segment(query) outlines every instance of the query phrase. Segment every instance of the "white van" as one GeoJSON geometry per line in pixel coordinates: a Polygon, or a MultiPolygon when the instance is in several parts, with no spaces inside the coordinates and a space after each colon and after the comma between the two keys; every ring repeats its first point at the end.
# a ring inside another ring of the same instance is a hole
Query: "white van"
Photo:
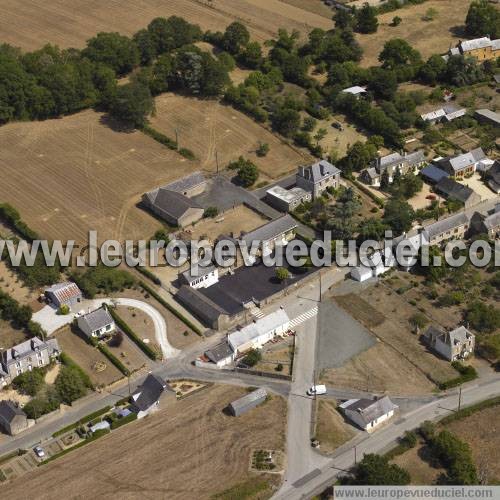
{"type": "Polygon", "coordinates": [[[308,389],[306,393],[310,396],[317,395],[322,395],[327,393],[327,390],[325,385],[314,385],[308,389]]]}

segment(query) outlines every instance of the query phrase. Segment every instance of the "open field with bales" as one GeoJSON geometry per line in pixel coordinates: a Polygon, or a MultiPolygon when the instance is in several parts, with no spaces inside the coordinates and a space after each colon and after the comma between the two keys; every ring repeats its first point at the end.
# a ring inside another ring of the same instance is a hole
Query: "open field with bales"
{"type": "Polygon", "coordinates": [[[190,173],[199,168],[199,164],[185,159],[141,133],[136,131],[130,133],[115,131],[103,121],[103,115],[90,110],[60,119],[26,123],[11,123],[0,128],[0,143],[10,145],[0,150],[0,168],[4,177],[10,181],[0,183],[0,199],[18,208],[24,221],[43,237],[50,239],[74,239],[78,242],[86,241],[88,231],[95,228],[100,234],[100,239],[117,238],[149,238],[161,224],[147,213],[136,206],[144,192],[190,173]]]}
{"type": "MultiPolygon", "coordinates": [[[[24,3],[21,10],[16,0],[0,0],[0,9],[2,13],[0,20],[0,30],[2,41],[27,50],[37,49],[48,43],[56,44],[62,47],[82,47],[89,38],[102,31],[109,32],[117,31],[125,35],[130,35],[143,28],[155,17],[181,16],[193,23],[198,23],[203,30],[222,31],[232,22],[237,20],[246,24],[254,39],[262,41],[272,38],[279,28],[298,30],[304,35],[314,27],[330,29],[334,23],[328,18],[312,10],[308,5],[303,9],[295,2],[284,3],[279,0],[219,0],[212,2],[201,0],[173,0],[166,2],[161,0],[117,1],[97,2],[90,0],[74,0],[70,2],[58,0],[48,3],[41,0],[33,0],[24,3]]],[[[313,0],[307,2],[312,4],[313,0]]]]}
{"type": "Polygon", "coordinates": [[[179,145],[192,150],[200,162],[202,168],[215,173],[217,166],[216,152],[220,169],[226,167],[229,162],[235,160],[241,155],[253,161],[259,167],[262,177],[276,179],[295,170],[299,164],[306,162],[310,157],[283,142],[269,131],[244,114],[214,101],[197,99],[166,93],[156,98],[156,116],[151,119],[152,127],[174,139],[177,128],[179,145]],[[256,152],[260,142],[269,144],[270,149],[268,155],[262,158],[257,157],[256,152]]]}
{"type": "Polygon", "coordinates": [[[379,26],[377,33],[366,35],[356,35],[364,53],[361,65],[366,67],[378,64],[378,56],[387,40],[394,38],[401,38],[407,40],[413,48],[419,50],[424,58],[436,53],[445,53],[451,45],[455,45],[461,39],[465,38],[462,29],[471,0],[431,0],[420,4],[407,7],[378,16],[379,26]],[[398,26],[394,27],[390,25],[395,16],[401,17],[402,21],[398,26]],[[436,12],[432,20],[425,20],[426,14],[431,8],[436,12]]]}
{"type": "Polygon", "coordinates": [[[9,499],[27,496],[36,489],[38,498],[71,497],[76,492],[82,497],[115,498],[118,491],[121,498],[136,498],[139,494],[144,497],[177,499],[194,498],[207,499],[218,493],[227,492],[222,498],[242,498],[240,492],[249,488],[261,498],[269,498],[282,477],[276,474],[268,475],[249,472],[250,457],[253,449],[270,449],[283,451],[286,420],[286,402],[276,395],[259,407],[237,418],[225,415],[222,411],[227,404],[246,393],[244,389],[214,386],[182,400],[160,405],[160,411],[141,421],[133,422],[85,447],[42,467],[20,480],[15,480],[2,486],[2,499],[9,499]],[[129,450],[134,450],[133,461],[129,450]],[[165,450],[177,450],[171,454],[165,450]]]}

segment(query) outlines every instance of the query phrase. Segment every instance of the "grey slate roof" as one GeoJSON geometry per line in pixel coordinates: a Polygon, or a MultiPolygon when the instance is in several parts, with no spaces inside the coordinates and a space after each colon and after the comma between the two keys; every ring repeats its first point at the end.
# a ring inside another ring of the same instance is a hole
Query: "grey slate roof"
{"type": "Polygon", "coordinates": [[[4,400],[0,402],[0,417],[7,422],[10,423],[13,421],[16,416],[20,416],[27,417],[23,410],[16,405],[13,401],[4,400]]]}
{"type": "Polygon", "coordinates": [[[229,357],[234,354],[231,348],[227,342],[223,342],[206,351],[205,354],[212,362],[216,363],[229,357]]]}
{"type": "Polygon", "coordinates": [[[110,324],[115,323],[111,315],[105,308],[102,307],[81,317],[80,320],[86,322],[89,329],[92,332],[100,329],[110,324]]]}
{"type": "Polygon", "coordinates": [[[177,192],[182,194],[184,192],[206,182],[205,177],[201,171],[196,171],[190,175],[173,182],[162,187],[167,190],[177,192]]]}
{"type": "Polygon", "coordinates": [[[483,150],[481,148],[477,148],[469,152],[454,157],[441,159],[436,162],[440,165],[449,165],[455,172],[463,169],[478,162],[486,157],[483,150]]]}
{"type": "Polygon", "coordinates": [[[267,391],[263,388],[259,388],[253,391],[238,399],[230,403],[230,405],[236,413],[240,409],[244,409],[248,405],[254,403],[254,402],[262,399],[263,401],[267,396],[267,391]]]}
{"type": "Polygon", "coordinates": [[[398,408],[396,405],[395,406],[387,395],[377,400],[362,399],[357,400],[343,409],[357,412],[366,425],[372,422],[378,418],[398,408]]]}
{"type": "Polygon", "coordinates": [[[429,238],[430,239],[434,237],[447,232],[470,222],[469,216],[465,213],[461,212],[431,224],[425,227],[424,230],[429,238]]]}
{"type": "Polygon", "coordinates": [[[475,115],[486,118],[491,121],[495,122],[498,125],[500,125],[500,114],[491,110],[487,109],[478,109],[480,110],[476,110],[475,115]]]}
{"type": "Polygon", "coordinates": [[[304,178],[312,182],[317,183],[326,178],[330,177],[334,175],[340,174],[340,170],[329,162],[325,160],[321,160],[307,167],[304,167],[304,178]]]}
{"type": "Polygon", "coordinates": [[[144,196],[152,207],[154,207],[160,214],[164,214],[173,218],[177,219],[182,216],[191,208],[203,209],[197,202],[178,192],[174,191],[168,189],[168,186],[164,186],[147,193],[144,196]]]}
{"type": "Polygon", "coordinates": [[[20,359],[33,354],[36,349],[41,350],[47,348],[47,344],[41,340],[36,336],[2,352],[2,361],[5,366],[17,359],[20,359]]]}
{"type": "Polygon", "coordinates": [[[211,323],[218,320],[221,315],[228,315],[229,313],[204,294],[203,294],[198,290],[186,285],[182,285],[175,296],[179,301],[189,306],[195,314],[202,317],[202,319],[211,323]]]}
{"type": "Polygon", "coordinates": [[[449,197],[455,199],[464,203],[475,193],[470,187],[463,185],[452,179],[448,178],[442,178],[436,185],[437,190],[449,197]]]}
{"type": "Polygon", "coordinates": [[[265,224],[254,230],[243,235],[240,239],[248,245],[251,245],[252,241],[268,241],[296,228],[297,227],[297,223],[293,217],[288,214],[286,214],[265,224]]]}
{"type": "Polygon", "coordinates": [[[485,227],[489,230],[494,229],[495,229],[500,226],[500,211],[498,211],[486,217],[483,222],[485,227]]]}
{"type": "Polygon", "coordinates": [[[443,170],[433,165],[429,165],[423,168],[420,173],[423,177],[428,179],[436,183],[440,181],[440,180],[449,176],[449,174],[443,170]]]}
{"type": "Polygon", "coordinates": [[[154,374],[149,373],[144,382],[138,390],[132,396],[134,406],[140,411],[146,411],[159,400],[164,391],[167,390],[174,392],[173,389],[160,378],[154,374]]]}

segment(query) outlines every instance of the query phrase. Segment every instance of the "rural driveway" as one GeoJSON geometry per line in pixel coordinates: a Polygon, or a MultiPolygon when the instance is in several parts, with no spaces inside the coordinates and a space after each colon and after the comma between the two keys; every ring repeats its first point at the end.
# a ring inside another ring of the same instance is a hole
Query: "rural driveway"
{"type": "MultiPolygon", "coordinates": [[[[114,299],[98,299],[85,301],[81,304],[82,310],[93,310],[99,307],[104,303],[111,305],[117,305],[136,308],[142,311],[152,319],[155,331],[155,336],[157,341],[161,348],[164,359],[176,357],[181,352],[169,343],[167,333],[167,326],[163,317],[159,311],[150,305],[142,301],[126,298],[118,298],[114,299]]],[[[58,315],[55,309],[48,305],[33,315],[33,320],[41,324],[45,331],[50,335],[59,329],[73,321],[75,314],[62,315],[58,315]]]]}

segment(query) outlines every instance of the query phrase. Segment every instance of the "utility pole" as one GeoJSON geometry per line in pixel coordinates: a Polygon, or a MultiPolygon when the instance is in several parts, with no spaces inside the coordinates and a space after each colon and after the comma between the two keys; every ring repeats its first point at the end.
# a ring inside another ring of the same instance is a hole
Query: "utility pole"
{"type": "Polygon", "coordinates": [[[219,171],[219,163],[218,156],[218,152],[216,149],[215,153],[216,163],[216,172],[218,175],[219,171]]]}
{"type": "Polygon", "coordinates": [[[355,444],[354,449],[354,460],[356,466],[357,463],[357,447],[355,444]]]}
{"type": "Polygon", "coordinates": [[[458,411],[462,410],[461,409],[461,404],[462,392],[462,388],[460,385],[459,390],[459,394],[458,407],[458,411]]]}
{"type": "Polygon", "coordinates": [[[178,129],[176,128],[174,129],[175,133],[176,141],[177,148],[179,148],[178,133],[178,129]]]}
{"type": "Polygon", "coordinates": [[[128,381],[128,394],[130,398],[131,395],[130,380],[130,375],[129,373],[127,377],[128,381]]]}

